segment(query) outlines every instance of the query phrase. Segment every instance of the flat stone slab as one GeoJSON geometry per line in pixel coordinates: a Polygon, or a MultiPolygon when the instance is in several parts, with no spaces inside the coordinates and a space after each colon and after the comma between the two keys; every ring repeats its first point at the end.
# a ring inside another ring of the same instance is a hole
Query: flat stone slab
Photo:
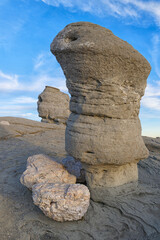
{"type": "Polygon", "coordinates": [[[140,240],[160,240],[160,138],[153,138],[143,137],[146,145],[150,151],[150,155],[148,159],[142,161],[138,164],[139,178],[139,182],[134,184],[127,184],[123,186],[109,189],[104,193],[102,198],[100,192],[95,196],[96,201],[91,200],[89,209],[82,220],[71,222],[60,223],[48,218],[33,204],[31,192],[20,183],[20,178],[26,167],[27,158],[31,155],[38,154],[46,154],[52,157],[61,163],[67,155],[64,149],[64,141],[65,127],[57,125],[47,124],[20,118],[0,118],[0,121],[8,121],[10,125],[0,125],[0,240],[46,240],[50,239],[63,240],[83,240],[140,240]]]}

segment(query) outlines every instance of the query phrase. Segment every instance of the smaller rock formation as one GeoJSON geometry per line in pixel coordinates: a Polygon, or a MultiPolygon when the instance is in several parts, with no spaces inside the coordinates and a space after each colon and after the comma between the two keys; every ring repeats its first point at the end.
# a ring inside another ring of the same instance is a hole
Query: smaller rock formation
{"type": "Polygon", "coordinates": [[[75,176],[76,176],[78,184],[79,183],[85,183],[86,179],[85,181],[85,172],[83,168],[82,167],[82,163],[79,161],[70,156],[68,156],[62,160],[62,163],[63,165],[69,173],[75,176]]]}
{"type": "Polygon", "coordinates": [[[37,184],[33,186],[33,198],[34,204],[38,206],[43,212],[45,215],[57,221],[69,221],[78,220],[82,218],[86,212],[89,206],[90,196],[89,190],[88,189],[85,185],[79,184],[62,184],[58,183],[54,184],[52,183],[46,183],[44,184],[37,184]]]}
{"type": "Polygon", "coordinates": [[[39,117],[43,118],[42,119],[42,122],[53,123],[59,124],[61,123],[66,124],[66,122],[68,118],[70,113],[69,108],[69,95],[62,92],[57,88],[46,86],[44,90],[38,97],[38,103],[37,101],[38,107],[39,117]]]}
{"type": "Polygon", "coordinates": [[[33,185],[35,184],[42,183],[57,183],[55,182],[62,183],[72,183],[70,184],[76,183],[76,177],[68,173],[62,165],[54,161],[50,158],[49,157],[42,154],[37,154],[39,155],[34,155],[28,158],[27,161],[27,168],[25,172],[24,171],[20,179],[21,183],[31,190],[33,185]]]}

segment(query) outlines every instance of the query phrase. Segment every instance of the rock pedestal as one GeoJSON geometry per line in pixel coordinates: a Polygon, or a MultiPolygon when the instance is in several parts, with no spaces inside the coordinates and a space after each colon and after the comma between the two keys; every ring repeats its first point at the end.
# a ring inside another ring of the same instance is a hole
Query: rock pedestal
{"type": "Polygon", "coordinates": [[[71,95],[70,106],[71,113],[68,120],[66,131],[66,151],[76,159],[81,161],[86,171],[86,180],[92,194],[94,188],[105,187],[115,187],[138,179],[137,164],[138,161],[147,157],[148,153],[141,136],[141,125],[138,117],[140,105],[140,100],[144,93],[146,85],[146,81],[151,69],[150,65],[146,59],[136,50],[131,45],[117,37],[109,30],[103,27],[87,22],[80,22],[67,25],[55,38],[51,45],[51,52],[55,55],[63,70],[67,80],[67,86],[71,95]]]}
{"type": "Polygon", "coordinates": [[[39,95],[38,100],[38,107],[39,117],[43,118],[42,119],[42,122],[51,123],[61,124],[66,124],[66,122],[68,118],[70,113],[69,108],[69,95],[62,92],[57,88],[46,86],[43,92],[39,95]]]}

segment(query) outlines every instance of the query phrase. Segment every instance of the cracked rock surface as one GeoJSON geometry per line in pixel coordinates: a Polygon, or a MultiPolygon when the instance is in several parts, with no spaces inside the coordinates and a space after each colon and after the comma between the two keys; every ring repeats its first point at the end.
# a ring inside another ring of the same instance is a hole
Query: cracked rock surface
{"type": "Polygon", "coordinates": [[[40,209],[33,204],[32,195],[30,191],[20,183],[20,178],[26,167],[27,159],[30,155],[39,154],[46,154],[52,157],[61,163],[63,159],[67,157],[65,150],[65,126],[49,124],[18,118],[13,118],[8,117],[4,118],[0,118],[0,121],[7,121],[11,125],[0,125],[0,240],[47,240],[51,239],[62,240],[140,240],[160,240],[160,138],[153,138],[145,137],[143,138],[149,151],[149,157],[138,163],[139,179],[138,183],[121,186],[113,188],[109,188],[103,197],[99,194],[95,195],[95,200],[91,199],[89,208],[83,219],[77,221],[60,223],[48,218],[42,213],[40,209]]]}

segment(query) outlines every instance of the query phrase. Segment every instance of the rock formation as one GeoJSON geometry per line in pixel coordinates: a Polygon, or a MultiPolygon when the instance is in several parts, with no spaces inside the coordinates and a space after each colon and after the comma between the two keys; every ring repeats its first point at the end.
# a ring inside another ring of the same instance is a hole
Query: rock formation
{"type": "Polygon", "coordinates": [[[46,86],[43,92],[39,95],[38,100],[38,107],[39,117],[43,118],[42,119],[42,122],[53,123],[59,124],[61,123],[65,124],[68,118],[70,113],[69,108],[69,95],[62,92],[58,89],[53,87],[46,86]]]}
{"type": "Polygon", "coordinates": [[[109,30],[103,27],[87,22],[80,22],[67,25],[55,38],[51,45],[51,52],[55,55],[63,70],[67,80],[67,86],[71,95],[70,106],[71,113],[68,120],[65,139],[65,148],[69,155],[82,162],[86,172],[86,180],[93,196],[99,188],[113,187],[137,180],[138,176],[137,165],[138,161],[147,157],[148,153],[141,136],[141,125],[138,117],[140,105],[140,100],[144,93],[146,85],[146,81],[151,69],[150,65],[146,59],[136,50],[131,45],[117,37],[109,30]]]}
{"type": "Polygon", "coordinates": [[[160,138],[151,138],[145,137],[144,139],[150,152],[149,158],[138,163],[139,179],[139,184],[127,184],[114,188],[108,188],[103,192],[106,196],[99,195],[97,201],[90,200],[90,205],[87,212],[80,221],[64,222],[58,222],[48,218],[33,204],[31,191],[22,185],[19,180],[26,166],[26,161],[29,156],[41,153],[54,157],[56,161],[60,162],[66,157],[66,153],[64,149],[65,143],[65,128],[63,124],[58,125],[40,122],[22,118],[6,117],[0,117],[0,121],[9,121],[10,126],[0,125],[0,240],[47,240],[51,239],[62,240],[107,240],[160,240],[160,144],[160,138]]]}
{"type": "Polygon", "coordinates": [[[32,192],[34,204],[38,206],[43,211],[45,215],[57,221],[69,221],[78,220],[82,218],[86,212],[89,206],[90,196],[89,190],[88,189],[85,185],[79,184],[58,184],[60,183],[52,184],[53,183],[47,184],[37,184],[33,186],[33,194],[32,192]]]}
{"type": "Polygon", "coordinates": [[[69,183],[73,184],[76,183],[76,178],[75,176],[68,173],[62,165],[54,161],[50,158],[47,156],[43,154],[38,154],[32,156],[27,159],[27,168],[23,173],[20,179],[21,183],[31,190],[32,190],[32,186],[35,184],[42,183],[57,183],[55,182],[62,183],[69,183]]]}

